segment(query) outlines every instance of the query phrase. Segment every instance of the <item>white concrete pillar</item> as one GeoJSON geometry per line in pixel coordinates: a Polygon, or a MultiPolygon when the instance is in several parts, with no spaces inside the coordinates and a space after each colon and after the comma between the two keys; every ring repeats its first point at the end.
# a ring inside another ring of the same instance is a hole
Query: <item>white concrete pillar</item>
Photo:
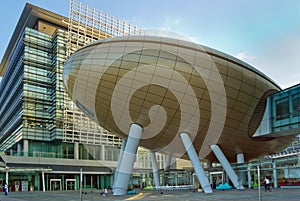
{"type": "MultiPolygon", "coordinates": [[[[237,163],[238,164],[244,164],[245,162],[245,160],[244,153],[240,153],[236,155],[237,163]]],[[[242,185],[243,184],[246,182],[246,172],[240,171],[238,172],[238,176],[242,185]]]]}
{"type": "Polygon", "coordinates": [[[115,184],[115,188],[113,194],[116,195],[126,195],[130,178],[130,177],[132,173],[134,163],[136,156],[136,154],[139,144],[143,128],[140,125],[136,124],[131,124],[130,129],[125,148],[121,161],[119,161],[120,165],[120,169],[118,175],[118,177],[115,184]]]}
{"type": "Polygon", "coordinates": [[[74,144],[74,158],[75,160],[79,160],[79,144],[80,143],[76,142],[74,144]]]}
{"type": "Polygon", "coordinates": [[[18,143],[17,148],[17,154],[18,156],[22,156],[22,147],[21,143],[18,143]]]}
{"type": "Polygon", "coordinates": [[[189,157],[191,161],[199,181],[202,188],[205,193],[211,193],[213,192],[207,177],[203,168],[201,164],[198,156],[193,146],[189,136],[187,133],[180,133],[180,137],[186,150],[189,157]]]}
{"type": "Polygon", "coordinates": [[[105,145],[101,145],[101,160],[105,161],[105,145]]]}
{"type": "MultiPolygon", "coordinates": [[[[8,169],[10,168],[6,167],[6,182],[8,187],[9,185],[9,170],[8,169]]],[[[9,190],[9,188],[7,188],[7,193],[9,190]]]]}
{"type": "Polygon", "coordinates": [[[221,164],[227,174],[232,182],[235,188],[240,189],[244,189],[244,188],[235,172],[234,171],[232,167],[227,159],[221,150],[218,145],[211,145],[210,147],[221,164]]]}
{"type": "Polygon", "coordinates": [[[258,192],[259,196],[258,200],[261,201],[262,200],[261,197],[261,190],[260,183],[261,185],[260,176],[260,168],[258,164],[257,168],[257,172],[258,180],[257,179],[258,187],[258,192]]]}
{"type": "Polygon", "coordinates": [[[45,192],[45,178],[44,171],[42,171],[42,184],[43,192],[45,192]]]}
{"type": "Polygon", "coordinates": [[[245,163],[244,156],[244,154],[243,153],[239,153],[238,155],[237,153],[236,159],[237,157],[237,162],[238,164],[242,164],[245,163]]]}
{"type": "Polygon", "coordinates": [[[275,159],[274,158],[272,162],[273,164],[273,180],[274,188],[278,188],[277,178],[276,163],[275,159]]]}
{"type": "Polygon", "coordinates": [[[115,174],[113,185],[113,190],[115,189],[115,185],[117,180],[118,180],[118,176],[120,169],[120,165],[121,165],[120,161],[122,161],[123,154],[125,149],[126,143],[127,142],[125,138],[124,140],[123,138],[120,151],[118,159],[118,162],[115,174]]]}
{"type": "Polygon", "coordinates": [[[168,171],[170,168],[172,157],[171,155],[166,155],[164,167],[164,171],[168,171]]]}
{"type": "Polygon", "coordinates": [[[151,151],[150,150],[150,155],[152,166],[153,176],[155,185],[155,189],[158,189],[160,185],[158,170],[156,156],[155,152],[151,151]]]}
{"type": "Polygon", "coordinates": [[[25,157],[28,157],[28,150],[29,152],[28,145],[28,140],[25,140],[24,138],[23,143],[23,152],[25,157]]]}

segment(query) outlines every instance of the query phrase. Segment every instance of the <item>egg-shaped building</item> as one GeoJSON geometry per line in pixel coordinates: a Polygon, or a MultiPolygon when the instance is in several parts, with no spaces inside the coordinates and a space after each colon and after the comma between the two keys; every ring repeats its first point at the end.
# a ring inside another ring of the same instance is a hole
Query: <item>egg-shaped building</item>
{"type": "Polygon", "coordinates": [[[70,57],[64,67],[63,77],[67,91],[78,107],[101,126],[123,138],[127,137],[131,124],[138,124],[142,129],[139,145],[149,149],[178,157],[187,158],[186,150],[179,136],[180,133],[187,133],[199,158],[213,161],[217,160],[209,146],[218,144],[230,162],[236,161],[236,154],[243,153],[247,160],[281,149],[290,142],[290,138],[254,138],[253,135],[260,124],[264,114],[267,97],[280,89],[271,79],[253,67],[231,56],[210,48],[194,43],[171,38],[148,36],[124,36],[98,41],[81,48],[70,57]]]}

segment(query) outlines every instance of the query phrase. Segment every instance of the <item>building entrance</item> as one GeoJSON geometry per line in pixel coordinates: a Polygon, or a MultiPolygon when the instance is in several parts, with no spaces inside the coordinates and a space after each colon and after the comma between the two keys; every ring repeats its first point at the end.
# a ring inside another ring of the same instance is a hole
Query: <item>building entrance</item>
{"type": "Polygon", "coordinates": [[[224,173],[221,171],[215,171],[217,172],[212,172],[208,173],[210,174],[210,183],[212,186],[212,188],[216,188],[219,185],[224,183],[224,173]]]}
{"type": "Polygon", "coordinates": [[[66,179],[66,190],[76,190],[76,179],[66,179]]]}
{"type": "Polygon", "coordinates": [[[61,191],[62,190],[61,179],[50,179],[50,191],[60,190],[61,191]]]}

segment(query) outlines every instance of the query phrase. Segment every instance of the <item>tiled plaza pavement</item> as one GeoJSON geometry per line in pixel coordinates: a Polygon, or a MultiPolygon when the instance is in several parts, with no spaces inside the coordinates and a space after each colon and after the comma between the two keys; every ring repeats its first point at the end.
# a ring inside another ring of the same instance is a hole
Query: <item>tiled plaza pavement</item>
{"type": "MultiPolygon", "coordinates": [[[[140,191],[135,195],[118,196],[114,196],[110,195],[106,197],[101,196],[99,192],[87,192],[87,194],[83,194],[83,201],[109,201],[114,200],[118,201],[123,200],[132,200],[155,201],[194,201],[198,200],[205,201],[230,201],[234,200],[239,201],[259,201],[258,190],[250,189],[244,190],[236,190],[216,191],[212,194],[207,194],[195,192],[165,192],[161,195],[160,192],[152,191],[140,191]]],[[[60,191],[58,192],[11,192],[6,196],[2,194],[0,196],[0,201],[80,201],[79,192],[77,191],[60,191]]],[[[300,189],[273,189],[273,192],[261,192],[261,201],[300,201],[300,189]]]]}

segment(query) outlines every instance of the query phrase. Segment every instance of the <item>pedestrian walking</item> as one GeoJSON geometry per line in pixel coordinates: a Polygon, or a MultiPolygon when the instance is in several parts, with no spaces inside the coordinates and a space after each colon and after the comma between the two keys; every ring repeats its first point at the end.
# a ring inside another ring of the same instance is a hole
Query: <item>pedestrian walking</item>
{"type": "Polygon", "coordinates": [[[7,183],[5,183],[4,188],[4,195],[7,195],[8,193],[8,187],[7,183]]]}

